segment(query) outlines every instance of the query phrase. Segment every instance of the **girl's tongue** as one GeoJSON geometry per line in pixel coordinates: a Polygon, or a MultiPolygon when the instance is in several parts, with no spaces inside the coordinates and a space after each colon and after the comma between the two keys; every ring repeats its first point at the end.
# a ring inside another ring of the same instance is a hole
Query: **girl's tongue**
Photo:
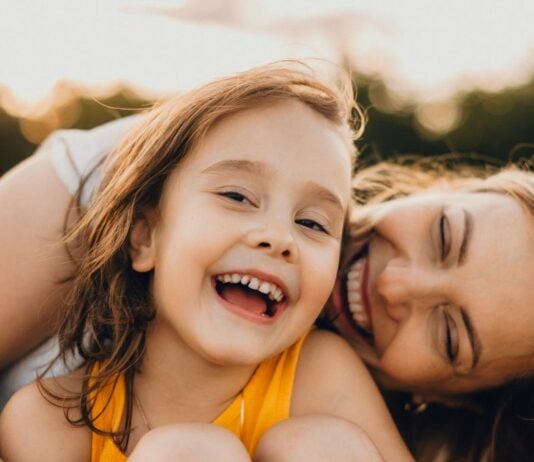
{"type": "Polygon", "coordinates": [[[220,292],[220,296],[228,302],[243,309],[256,314],[264,314],[267,310],[267,305],[264,297],[259,292],[237,285],[225,285],[220,292]]]}

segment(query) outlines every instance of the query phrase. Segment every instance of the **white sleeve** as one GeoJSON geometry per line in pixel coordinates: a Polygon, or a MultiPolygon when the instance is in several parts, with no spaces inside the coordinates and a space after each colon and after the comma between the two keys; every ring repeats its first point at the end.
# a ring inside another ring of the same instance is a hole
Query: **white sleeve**
{"type": "MultiPolygon", "coordinates": [[[[0,412],[10,397],[20,388],[36,379],[38,373],[42,372],[57,355],[59,351],[59,347],[57,337],[52,337],[23,358],[7,368],[0,373],[0,412]]],[[[72,357],[68,357],[66,363],[60,360],[56,361],[51,369],[47,372],[46,376],[59,376],[75,369],[80,366],[82,362],[80,358],[72,357]]]]}
{"type": "Polygon", "coordinates": [[[125,133],[142,118],[142,114],[117,120],[89,130],[69,129],[56,131],[47,138],[36,152],[35,155],[49,156],[59,177],[73,196],[78,190],[81,179],[87,178],[81,193],[80,200],[82,206],[87,206],[93,193],[97,186],[101,175],[103,159],[108,152],[117,144],[125,133]]]}

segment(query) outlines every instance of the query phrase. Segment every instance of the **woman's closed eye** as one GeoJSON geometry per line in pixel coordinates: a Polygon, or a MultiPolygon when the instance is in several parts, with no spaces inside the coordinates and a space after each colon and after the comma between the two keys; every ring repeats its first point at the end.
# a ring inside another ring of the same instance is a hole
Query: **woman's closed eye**
{"type": "Polygon", "coordinates": [[[450,253],[451,245],[451,236],[450,221],[446,214],[442,212],[439,218],[439,228],[438,226],[439,233],[440,255],[441,261],[444,261],[450,253]]]}
{"type": "Polygon", "coordinates": [[[444,309],[443,314],[445,334],[444,336],[445,350],[449,360],[453,365],[456,361],[458,356],[459,348],[459,342],[458,329],[456,323],[452,317],[444,309]]]}

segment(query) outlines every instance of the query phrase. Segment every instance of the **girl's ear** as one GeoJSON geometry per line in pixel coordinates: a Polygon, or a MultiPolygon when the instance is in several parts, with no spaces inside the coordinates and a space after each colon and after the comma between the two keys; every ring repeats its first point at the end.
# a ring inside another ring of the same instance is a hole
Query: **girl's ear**
{"type": "Polygon", "coordinates": [[[147,272],[153,270],[155,265],[155,232],[154,234],[156,220],[155,213],[147,212],[143,212],[141,217],[135,222],[130,233],[129,239],[130,243],[130,255],[132,262],[132,268],[138,272],[147,272]]]}

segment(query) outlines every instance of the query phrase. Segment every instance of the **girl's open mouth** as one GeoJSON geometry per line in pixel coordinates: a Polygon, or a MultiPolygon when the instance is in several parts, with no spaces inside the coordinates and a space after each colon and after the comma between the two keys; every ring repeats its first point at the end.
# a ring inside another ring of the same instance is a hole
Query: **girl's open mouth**
{"type": "Polygon", "coordinates": [[[270,323],[280,316],[287,305],[287,298],[282,288],[271,282],[265,281],[253,275],[236,273],[227,273],[215,276],[212,280],[215,290],[226,308],[248,319],[262,323],[270,323]]]}

